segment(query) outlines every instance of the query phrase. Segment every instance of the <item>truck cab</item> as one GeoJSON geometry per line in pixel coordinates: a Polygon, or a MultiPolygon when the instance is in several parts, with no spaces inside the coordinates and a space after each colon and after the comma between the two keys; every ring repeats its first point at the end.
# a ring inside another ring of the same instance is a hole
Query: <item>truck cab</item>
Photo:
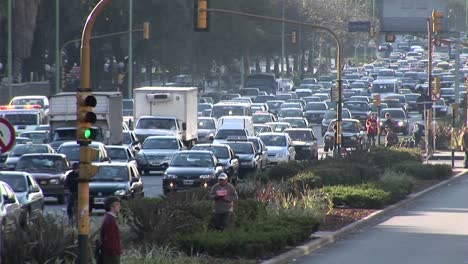
{"type": "Polygon", "coordinates": [[[139,141],[142,142],[149,136],[176,136],[178,139],[183,140],[183,134],[185,130],[185,123],[178,119],[173,117],[165,117],[145,116],[141,116],[137,121],[134,131],[139,141]]]}
{"type": "Polygon", "coordinates": [[[9,106],[0,106],[0,117],[8,120],[12,124],[15,129],[15,133],[18,134],[27,131],[34,131],[39,126],[47,123],[47,119],[43,110],[36,108],[22,108],[18,109],[14,106],[7,105],[9,106]]]}

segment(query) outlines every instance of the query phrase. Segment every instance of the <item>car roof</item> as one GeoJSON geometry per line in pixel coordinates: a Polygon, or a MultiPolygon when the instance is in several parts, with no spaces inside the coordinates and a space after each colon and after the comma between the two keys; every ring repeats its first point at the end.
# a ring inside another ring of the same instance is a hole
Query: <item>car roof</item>
{"type": "Polygon", "coordinates": [[[314,131],[310,128],[288,128],[286,129],[282,132],[295,131],[308,131],[312,132],[314,131]]]}
{"type": "MultiPolygon", "coordinates": [[[[60,147],[65,146],[71,146],[80,145],[75,141],[66,141],[68,142],[63,142],[60,146],[60,147]]],[[[88,145],[93,146],[93,145],[96,146],[105,146],[105,144],[101,142],[95,141],[93,141],[88,145]]]]}
{"type": "Polygon", "coordinates": [[[29,154],[25,154],[20,157],[20,158],[24,157],[33,156],[44,156],[57,157],[61,157],[65,159],[67,158],[65,154],[57,153],[27,153],[29,154]]]}
{"type": "Polygon", "coordinates": [[[19,171],[0,171],[0,176],[6,175],[23,176],[29,176],[31,175],[27,172],[19,171]]]}
{"type": "Polygon", "coordinates": [[[262,132],[264,133],[259,133],[258,136],[270,135],[283,136],[289,136],[285,133],[277,132],[262,132]]]}
{"type": "Polygon", "coordinates": [[[202,144],[197,144],[193,147],[199,146],[200,147],[220,147],[229,148],[229,146],[225,144],[216,144],[204,143],[200,143],[202,144]]]}

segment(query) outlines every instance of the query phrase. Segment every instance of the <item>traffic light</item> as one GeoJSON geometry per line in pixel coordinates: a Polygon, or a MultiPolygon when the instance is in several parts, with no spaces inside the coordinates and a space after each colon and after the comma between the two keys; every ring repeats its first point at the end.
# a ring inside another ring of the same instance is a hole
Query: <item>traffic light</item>
{"type": "Polygon", "coordinates": [[[297,33],[296,31],[292,31],[291,34],[291,42],[292,44],[296,44],[297,42],[297,33]]]}
{"type": "Polygon", "coordinates": [[[443,12],[434,9],[433,11],[432,9],[432,30],[434,33],[438,33],[438,32],[442,31],[442,24],[443,24],[442,20],[444,16],[443,12]]]}
{"type": "Polygon", "coordinates": [[[208,9],[208,0],[194,0],[195,5],[194,8],[194,19],[195,31],[208,31],[208,17],[208,11],[205,10],[208,9]]]}
{"type": "Polygon", "coordinates": [[[79,173],[80,179],[87,180],[89,180],[98,172],[99,168],[98,166],[92,165],[92,162],[98,159],[99,155],[99,150],[95,148],[87,146],[82,146],[83,150],[84,151],[80,151],[80,156],[79,173]]]}
{"type": "Polygon", "coordinates": [[[143,39],[148,40],[150,35],[150,23],[148,22],[144,22],[143,25],[143,39]]]}
{"type": "Polygon", "coordinates": [[[78,92],[77,95],[77,140],[80,145],[88,145],[95,137],[92,127],[97,120],[97,117],[93,110],[97,103],[96,99],[91,92],[78,92]]]}
{"type": "Polygon", "coordinates": [[[436,95],[440,94],[440,87],[441,83],[440,82],[440,78],[439,76],[435,76],[433,80],[433,94],[436,95]]]}
{"type": "Polygon", "coordinates": [[[374,101],[373,101],[376,106],[380,106],[381,104],[381,99],[380,94],[375,94],[374,97],[374,101]]]}

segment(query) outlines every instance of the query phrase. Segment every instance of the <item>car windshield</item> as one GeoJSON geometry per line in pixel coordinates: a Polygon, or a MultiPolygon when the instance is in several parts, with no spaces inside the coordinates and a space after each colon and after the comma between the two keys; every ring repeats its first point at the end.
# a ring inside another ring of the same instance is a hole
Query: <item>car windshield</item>
{"type": "Polygon", "coordinates": [[[407,101],[417,101],[417,99],[421,96],[418,94],[405,94],[405,97],[407,101]]]}
{"type": "Polygon", "coordinates": [[[215,129],[215,125],[214,120],[210,120],[212,119],[208,120],[198,120],[198,129],[215,129]]]}
{"type": "Polygon", "coordinates": [[[253,115],[252,118],[252,122],[255,123],[262,123],[271,122],[272,120],[271,116],[269,115],[253,115]]]}
{"type": "Polygon", "coordinates": [[[268,126],[254,126],[254,130],[255,134],[256,134],[263,132],[270,132],[272,131],[270,127],[268,126]]]}
{"type": "MultiPolygon", "coordinates": [[[[358,133],[360,129],[359,128],[360,126],[358,122],[347,121],[343,121],[342,124],[342,130],[343,132],[352,133],[358,133]]],[[[335,125],[336,121],[334,121],[330,124],[328,132],[329,131],[332,132],[333,130],[333,126],[335,125]]]]}
{"type": "Polygon", "coordinates": [[[219,159],[228,159],[229,157],[229,152],[227,148],[226,147],[216,146],[201,146],[197,145],[193,147],[192,150],[207,150],[213,152],[214,155],[219,159]]]}
{"type": "Polygon", "coordinates": [[[27,144],[23,145],[16,145],[11,151],[9,156],[12,157],[19,157],[25,154],[32,153],[48,153],[48,147],[43,145],[30,145],[27,144]]]}
{"type": "Polygon", "coordinates": [[[325,110],[327,109],[327,105],[323,103],[315,103],[311,102],[313,103],[308,103],[306,106],[306,110],[325,110]]]}
{"type": "Polygon", "coordinates": [[[383,109],[380,114],[381,119],[382,118],[385,118],[385,114],[388,113],[389,113],[390,117],[393,118],[405,118],[405,114],[403,110],[389,110],[383,109]]]}
{"type": "Polygon", "coordinates": [[[261,135],[260,137],[266,146],[278,146],[285,147],[287,142],[285,136],[281,135],[261,135]]]}
{"type": "Polygon", "coordinates": [[[259,94],[259,90],[257,89],[240,89],[239,92],[242,96],[257,96],[259,94]]]}
{"type": "Polygon", "coordinates": [[[312,136],[311,132],[307,131],[287,131],[288,135],[290,136],[291,140],[296,141],[304,141],[308,142],[313,140],[313,136],[312,136]]]}
{"type": "Polygon", "coordinates": [[[199,112],[209,109],[210,109],[213,107],[209,104],[198,104],[198,110],[199,112]]]}
{"type": "Polygon", "coordinates": [[[23,99],[16,99],[11,102],[11,105],[39,105],[42,109],[44,106],[44,101],[41,99],[36,99],[30,98],[26,99],[27,98],[23,99]]]}
{"type": "Polygon", "coordinates": [[[107,148],[107,152],[108,156],[111,160],[115,159],[116,160],[128,160],[127,153],[126,149],[122,148],[107,148]]]}
{"type": "Polygon", "coordinates": [[[404,96],[389,96],[384,99],[390,99],[388,100],[394,99],[398,100],[400,103],[404,103],[406,101],[406,97],[404,96]]]}
{"type": "Polygon", "coordinates": [[[62,157],[56,156],[37,156],[22,156],[19,160],[15,169],[15,170],[19,171],[38,172],[55,172],[53,173],[59,172],[64,173],[67,169],[67,162],[62,157]]]}
{"type": "Polygon", "coordinates": [[[441,94],[446,95],[454,95],[455,93],[454,89],[441,89],[441,94]]]}
{"type": "Polygon", "coordinates": [[[92,178],[92,181],[128,181],[129,177],[128,170],[127,166],[100,166],[98,171],[96,175],[92,178]]]}
{"type": "Polygon", "coordinates": [[[38,144],[43,143],[47,143],[49,140],[49,134],[45,132],[44,133],[32,132],[24,132],[19,135],[21,137],[25,137],[30,138],[33,143],[38,144]]]}
{"type": "MultiPolygon", "coordinates": [[[[66,146],[60,146],[57,152],[61,154],[63,154],[67,156],[69,160],[79,160],[80,158],[80,149],[79,145],[68,145],[66,146]]],[[[97,157],[92,161],[99,161],[99,157],[97,157]]],[[[95,148],[97,147],[95,146],[91,146],[95,148]]]]}
{"type": "Polygon", "coordinates": [[[284,102],[278,101],[267,101],[266,103],[270,109],[274,110],[275,109],[279,109],[283,103],[284,102]]]}
{"type": "Polygon", "coordinates": [[[372,92],[375,93],[391,93],[395,92],[395,85],[393,84],[382,84],[374,83],[372,87],[372,92]]]}
{"type": "Polygon", "coordinates": [[[144,141],[144,142],[142,146],[142,149],[178,149],[179,147],[177,140],[178,139],[172,138],[149,138],[144,141]]]}
{"type": "Polygon", "coordinates": [[[151,119],[147,118],[149,119],[141,119],[139,120],[136,128],[143,129],[155,129],[172,130],[176,130],[176,120],[174,119],[151,119]]]}
{"type": "Polygon", "coordinates": [[[183,153],[178,153],[172,160],[170,166],[183,167],[214,167],[214,162],[211,155],[208,153],[194,153],[187,152],[183,153]]]}
{"type": "Polygon", "coordinates": [[[226,139],[229,137],[246,137],[246,131],[242,129],[220,129],[222,130],[218,130],[217,135],[216,133],[215,139],[226,139]]]}
{"type": "Polygon", "coordinates": [[[272,124],[271,127],[272,127],[272,131],[275,132],[281,132],[286,129],[291,127],[291,125],[289,124],[272,124]]]}
{"type": "Polygon", "coordinates": [[[279,116],[282,117],[303,117],[303,113],[302,110],[298,109],[284,109],[280,111],[279,116]]]}
{"type": "Polygon", "coordinates": [[[349,102],[349,101],[344,103],[344,107],[350,110],[351,111],[367,111],[368,109],[369,108],[367,103],[361,102],[349,102]]]}
{"type": "Polygon", "coordinates": [[[236,154],[253,154],[254,152],[251,144],[249,143],[226,143],[233,149],[236,154]]]}
{"type": "Polygon", "coordinates": [[[293,127],[305,127],[303,128],[307,127],[307,125],[305,121],[305,119],[284,119],[283,121],[288,123],[293,127]]]}
{"type": "Polygon", "coordinates": [[[27,182],[25,178],[25,177],[18,175],[0,175],[0,181],[4,181],[5,182],[12,188],[14,192],[26,192],[27,190],[27,182]]]}
{"type": "MultiPolygon", "coordinates": [[[[324,119],[332,119],[336,118],[336,111],[327,111],[324,116],[324,119]]],[[[342,118],[351,118],[350,113],[349,111],[342,111],[342,118]]]]}
{"type": "Polygon", "coordinates": [[[38,117],[39,119],[39,115],[37,114],[21,114],[16,113],[12,114],[4,114],[3,117],[9,121],[12,125],[37,125],[39,124],[38,117]]]}
{"type": "Polygon", "coordinates": [[[231,105],[233,106],[227,105],[215,105],[212,110],[211,116],[217,118],[219,118],[223,116],[241,116],[245,115],[245,111],[246,107],[242,105],[231,105]]]}
{"type": "Polygon", "coordinates": [[[124,131],[123,136],[123,144],[126,144],[127,145],[132,143],[132,141],[130,133],[125,133],[124,131]]]}

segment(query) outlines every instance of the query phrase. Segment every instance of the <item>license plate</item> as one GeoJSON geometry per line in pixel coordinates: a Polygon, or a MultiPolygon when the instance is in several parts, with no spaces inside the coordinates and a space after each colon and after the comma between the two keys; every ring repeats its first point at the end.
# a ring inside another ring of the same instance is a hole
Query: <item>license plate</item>
{"type": "Polygon", "coordinates": [[[104,204],[104,202],[105,198],[94,198],[94,204],[104,204]]]}
{"type": "Polygon", "coordinates": [[[158,162],[151,162],[152,165],[160,165],[160,163],[158,162]]]}
{"type": "Polygon", "coordinates": [[[186,185],[193,185],[194,181],[192,180],[183,180],[183,184],[186,185]]]}
{"type": "Polygon", "coordinates": [[[43,185],[47,185],[48,183],[48,181],[40,181],[40,184],[43,185]]]}

